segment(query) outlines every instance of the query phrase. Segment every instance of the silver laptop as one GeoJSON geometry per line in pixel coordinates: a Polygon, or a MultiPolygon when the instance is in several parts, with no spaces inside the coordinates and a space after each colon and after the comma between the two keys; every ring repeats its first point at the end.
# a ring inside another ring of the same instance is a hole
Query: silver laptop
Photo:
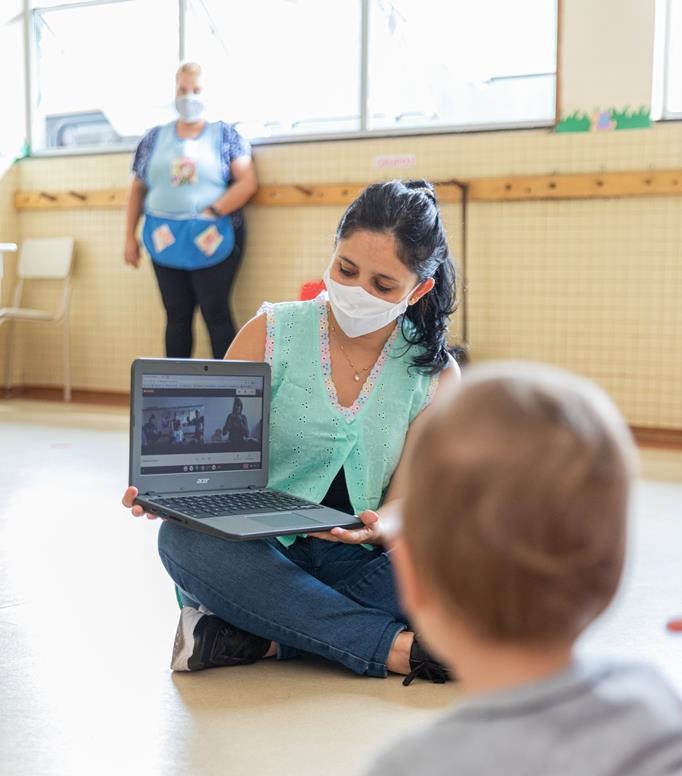
{"type": "Polygon", "coordinates": [[[129,481],[139,492],[136,502],[149,513],[180,522],[190,528],[230,540],[243,540],[279,535],[324,531],[336,527],[357,527],[362,524],[354,516],[280,492],[267,489],[270,388],[270,366],[265,363],[210,360],[136,359],[132,364],[129,481]]]}

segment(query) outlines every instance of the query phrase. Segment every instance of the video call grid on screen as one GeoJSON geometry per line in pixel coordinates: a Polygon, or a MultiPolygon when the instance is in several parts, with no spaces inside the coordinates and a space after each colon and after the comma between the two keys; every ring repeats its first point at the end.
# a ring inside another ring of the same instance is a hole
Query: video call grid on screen
{"type": "Polygon", "coordinates": [[[140,474],[164,474],[211,471],[230,471],[262,468],[263,376],[175,375],[142,375],[142,406],[140,424],[140,474]]]}

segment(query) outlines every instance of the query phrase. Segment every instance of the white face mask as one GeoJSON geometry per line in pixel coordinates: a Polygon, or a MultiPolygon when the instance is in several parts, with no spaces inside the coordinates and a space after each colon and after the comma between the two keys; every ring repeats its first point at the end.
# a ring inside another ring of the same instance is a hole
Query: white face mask
{"type": "Polygon", "coordinates": [[[199,94],[189,93],[177,96],[175,100],[175,107],[181,119],[187,123],[195,123],[200,121],[203,117],[205,110],[205,102],[199,94]]]}
{"type": "Polygon", "coordinates": [[[386,326],[405,312],[408,306],[410,297],[414,290],[410,291],[404,299],[397,303],[386,301],[372,295],[359,286],[346,286],[331,279],[329,267],[323,277],[327,289],[329,301],[335,318],[341,329],[348,337],[353,338],[374,332],[386,326]]]}

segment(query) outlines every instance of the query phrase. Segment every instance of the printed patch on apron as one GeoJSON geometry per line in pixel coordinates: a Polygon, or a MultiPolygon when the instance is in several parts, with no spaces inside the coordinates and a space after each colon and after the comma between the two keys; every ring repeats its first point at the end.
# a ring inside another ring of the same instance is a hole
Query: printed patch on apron
{"type": "Polygon", "coordinates": [[[198,181],[196,164],[193,159],[186,157],[180,157],[172,160],[171,165],[171,181],[172,185],[176,186],[188,184],[194,184],[198,181]]]}
{"type": "Polygon", "coordinates": [[[216,226],[212,224],[198,235],[194,240],[194,242],[197,246],[205,255],[212,256],[222,242],[224,238],[219,232],[216,226]]]}
{"type": "Polygon", "coordinates": [[[175,239],[168,225],[164,223],[152,231],[152,239],[155,250],[158,254],[166,248],[175,243],[175,239]]]}

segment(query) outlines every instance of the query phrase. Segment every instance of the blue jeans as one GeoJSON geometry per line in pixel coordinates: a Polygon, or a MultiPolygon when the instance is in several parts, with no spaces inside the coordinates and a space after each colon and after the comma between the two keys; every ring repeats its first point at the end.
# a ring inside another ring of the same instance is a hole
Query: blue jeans
{"type": "Polygon", "coordinates": [[[274,538],[241,542],[229,542],[165,521],[159,532],[159,554],[166,569],[181,591],[184,604],[197,607],[200,603],[224,620],[246,631],[279,643],[279,659],[289,659],[304,653],[311,653],[342,664],[357,673],[378,677],[387,676],[386,661],[396,636],[409,626],[399,604],[389,555],[379,550],[369,551],[361,546],[330,542],[314,538],[299,538],[287,549],[274,538]]]}

